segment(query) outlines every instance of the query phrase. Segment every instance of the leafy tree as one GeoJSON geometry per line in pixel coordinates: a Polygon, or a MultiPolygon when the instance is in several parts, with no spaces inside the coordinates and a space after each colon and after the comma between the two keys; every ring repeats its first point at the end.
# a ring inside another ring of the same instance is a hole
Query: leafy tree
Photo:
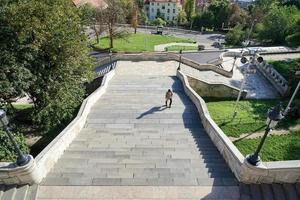
{"type": "Polygon", "coordinates": [[[139,8],[137,2],[133,2],[132,9],[132,11],[131,24],[134,29],[134,33],[136,34],[138,25],[139,23],[139,8]]]}
{"type": "Polygon", "coordinates": [[[229,1],[227,0],[216,0],[212,2],[208,8],[208,12],[209,11],[213,14],[214,18],[213,23],[214,21],[214,28],[221,29],[219,28],[223,28],[224,25],[228,24],[229,16],[229,1]]]}
{"type": "Polygon", "coordinates": [[[236,45],[241,45],[242,43],[245,39],[246,35],[244,31],[243,32],[243,28],[242,25],[239,24],[237,25],[226,34],[225,40],[227,44],[236,45]]]}
{"type": "Polygon", "coordinates": [[[113,48],[113,42],[114,36],[120,34],[117,32],[116,23],[118,22],[122,22],[124,19],[125,11],[126,11],[123,7],[122,2],[119,0],[107,0],[106,3],[107,3],[107,7],[104,11],[103,19],[105,24],[107,25],[109,40],[110,38],[110,48],[113,48]]]}
{"type": "Polygon", "coordinates": [[[290,46],[300,46],[300,19],[299,19],[296,24],[295,27],[295,31],[291,34],[287,36],[286,40],[290,46]]]}
{"type": "Polygon", "coordinates": [[[187,20],[187,16],[184,10],[180,10],[179,14],[178,12],[177,23],[181,25],[182,25],[186,24],[187,20]]]}
{"type": "Polygon", "coordinates": [[[190,22],[191,27],[192,27],[193,21],[194,16],[195,18],[195,0],[186,0],[184,4],[184,10],[186,14],[187,21],[190,22]]]}
{"type": "Polygon", "coordinates": [[[293,30],[293,26],[294,28],[298,17],[298,12],[299,12],[296,7],[292,6],[279,6],[275,4],[273,4],[270,10],[263,20],[262,24],[258,26],[257,30],[259,38],[263,41],[270,41],[275,44],[280,44],[285,43],[285,39],[293,30]]]}
{"type": "Polygon", "coordinates": [[[166,24],[166,23],[163,19],[159,18],[156,18],[152,23],[154,24],[152,25],[159,26],[165,26],[166,24]]]}
{"type": "Polygon", "coordinates": [[[229,14],[228,25],[229,27],[233,27],[237,25],[237,24],[241,24],[242,25],[246,24],[246,20],[248,16],[246,12],[246,11],[241,8],[236,4],[233,4],[229,6],[229,14]]]}
{"type": "MultiPolygon", "coordinates": [[[[88,55],[89,51],[84,33],[80,10],[74,7],[69,0],[19,0],[17,1],[8,1],[1,5],[1,16],[0,37],[2,41],[0,45],[1,51],[0,56],[0,60],[6,64],[6,71],[1,70],[7,91],[11,90],[17,96],[20,92],[19,86],[22,92],[26,92],[30,96],[34,103],[35,112],[34,116],[37,123],[46,130],[58,126],[62,125],[70,120],[80,104],[85,95],[83,83],[91,77],[91,70],[92,62],[88,55]],[[13,79],[9,76],[18,77],[18,79],[13,79]]],[[[1,99],[5,99],[1,93],[1,99]]]]}

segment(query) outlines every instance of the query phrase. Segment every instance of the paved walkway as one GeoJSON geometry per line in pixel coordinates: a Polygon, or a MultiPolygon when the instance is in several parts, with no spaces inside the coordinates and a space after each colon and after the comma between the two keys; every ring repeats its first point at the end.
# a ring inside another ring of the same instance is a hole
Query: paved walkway
{"type": "MultiPolygon", "coordinates": [[[[177,65],[173,62],[123,62],[117,64],[116,74],[111,81],[105,94],[92,108],[85,127],[71,144],[42,183],[41,190],[47,193],[52,193],[56,186],[109,186],[113,187],[126,186],[130,190],[137,190],[133,186],[155,187],[160,186],[174,186],[169,192],[177,188],[184,193],[190,193],[197,188],[203,193],[199,197],[204,197],[216,190],[223,191],[217,193],[227,199],[237,199],[238,191],[236,179],[202,127],[196,108],[185,94],[180,80],[175,76],[177,65]],[[169,87],[174,91],[173,104],[171,109],[164,107],[164,94],[169,87]],[[190,188],[180,188],[185,185],[190,188]]],[[[45,194],[41,193],[40,199],[46,198],[45,194]]],[[[223,199],[220,196],[216,199],[223,199]]],[[[169,191],[163,190],[162,193],[169,191]]]]}
{"type": "MultiPolygon", "coordinates": [[[[237,59],[236,64],[234,68],[233,75],[230,79],[214,72],[210,71],[200,71],[196,69],[183,65],[182,70],[186,75],[191,76],[197,79],[203,80],[210,83],[216,83],[227,84],[231,86],[235,87],[239,89],[245,76],[243,70],[247,67],[240,62],[240,59],[237,59]]],[[[250,99],[266,99],[277,98],[280,96],[276,90],[266,78],[258,71],[254,74],[247,75],[244,89],[248,92],[246,97],[250,99]]],[[[233,65],[233,61],[234,61],[232,57],[225,57],[222,65],[225,70],[230,71],[233,65]]]]}

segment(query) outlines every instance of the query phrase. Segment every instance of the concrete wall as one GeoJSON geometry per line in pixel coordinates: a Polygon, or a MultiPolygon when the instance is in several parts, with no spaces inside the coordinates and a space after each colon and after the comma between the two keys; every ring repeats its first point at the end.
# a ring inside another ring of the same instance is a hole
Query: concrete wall
{"type": "Polygon", "coordinates": [[[181,71],[177,71],[177,77],[182,81],[185,93],[190,98],[197,108],[204,128],[219,151],[235,175],[238,180],[245,183],[291,183],[300,182],[300,160],[290,161],[266,162],[262,163],[257,166],[253,166],[249,164],[244,156],[240,152],[236,147],[212,119],[209,113],[205,102],[191,87],[186,76],[181,71]]]}
{"type": "Polygon", "coordinates": [[[91,108],[99,99],[105,92],[107,87],[110,80],[114,75],[115,71],[111,71],[103,77],[101,88],[100,87],[88,97],[84,100],[78,113],[76,117],[55,139],[41,152],[38,155],[34,160],[31,156],[30,162],[24,166],[19,167],[12,163],[0,163],[0,184],[11,185],[20,185],[30,183],[38,183],[44,178],[54,165],[59,158],[60,158],[64,151],[69,145],[81,130],[85,124],[87,116],[89,113],[91,108]]]}
{"type": "MultiPolygon", "coordinates": [[[[221,84],[211,83],[198,79],[192,77],[188,77],[188,80],[191,87],[199,94],[204,97],[218,97],[233,98],[237,98],[237,97],[239,93],[239,88],[234,87],[226,84],[221,84]]],[[[245,98],[247,94],[246,90],[242,91],[242,98],[245,98]]]]}

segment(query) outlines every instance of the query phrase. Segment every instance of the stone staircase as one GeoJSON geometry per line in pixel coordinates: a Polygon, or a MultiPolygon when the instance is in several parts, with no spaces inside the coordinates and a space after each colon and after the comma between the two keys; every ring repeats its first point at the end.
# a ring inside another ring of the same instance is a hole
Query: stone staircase
{"type": "Polygon", "coordinates": [[[296,184],[246,184],[240,183],[240,200],[299,200],[300,198],[300,183],[296,184]]]}
{"type": "MultiPolygon", "coordinates": [[[[180,80],[175,76],[176,66],[167,70],[153,69],[143,67],[143,70],[137,70],[133,67],[128,67],[126,71],[122,66],[118,66],[116,72],[108,87],[106,92],[92,108],[85,126],[64,153],[41,184],[42,189],[58,186],[151,186],[159,187],[164,186],[192,186],[212,188],[216,186],[221,187],[232,187],[238,192],[237,182],[234,176],[203,128],[196,108],[185,94],[180,80]],[[174,92],[172,108],[164,108],[164,94],[170,87],[174,92]]],[[[222,194],[232,195],[231,190],[224,190],[222,194]]]]}
{"type": "Polygon", "coordinates": [[[19,186],[18,187],[14,186],[1,186],[0,184],[0,200],[36,200],[38,188],[38,185],[34,185],[30,186],[29,185],[19,186]]]}

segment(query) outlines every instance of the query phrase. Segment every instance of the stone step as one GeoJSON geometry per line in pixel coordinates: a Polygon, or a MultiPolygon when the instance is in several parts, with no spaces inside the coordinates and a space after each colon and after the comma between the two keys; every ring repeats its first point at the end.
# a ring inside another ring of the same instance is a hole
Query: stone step
{"type": "Polygon", "coordinates": [[[36,200],[37,197],[38,185],[34,185],[28,186],[30,185],[16,186],[8,186],[0,185],[0,200],[36,200]]]}
{"type": "Polygon", "coordinates": [[[49,187],[45,186],[41,186],[40,191],[38,197],[40,199],[93,199],[96,197],[100,200],[116,199],[121,200],[161,200],[165,199],[174,200],[180,200],[184,199],[195,200],[203,199],[218,200],[239,200],[239,191],[237,186],[180,186],[182,187],[174,186],[159,187],[143,186],[136,187],[134,186],[108,186],[104,187],[98,186],[91,187],[85,186],[53,186],[49,187]]]}

